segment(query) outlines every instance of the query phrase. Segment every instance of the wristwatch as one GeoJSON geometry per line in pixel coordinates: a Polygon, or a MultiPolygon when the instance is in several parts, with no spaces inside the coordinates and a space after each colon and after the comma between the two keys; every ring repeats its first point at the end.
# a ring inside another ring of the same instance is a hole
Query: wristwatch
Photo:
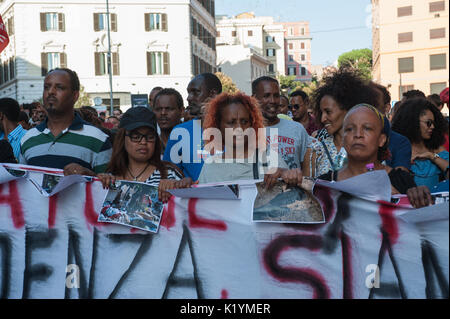
{"type": "Polygon", "coordinates": [[[436,153],[434,153],[433,161],[434,160],[438,158],[440,158],[440,156],[436,153]]]}

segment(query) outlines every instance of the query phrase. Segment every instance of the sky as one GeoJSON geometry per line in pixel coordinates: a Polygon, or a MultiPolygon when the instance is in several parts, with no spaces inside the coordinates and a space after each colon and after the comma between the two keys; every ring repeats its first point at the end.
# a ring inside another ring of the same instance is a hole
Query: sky
{"type": "Polygon", "coordinates": [[[370,0],[246,0],[216,0],[216,15],[224,15],[233,16],[243,12],[254,12],[256,16],[273,16],[276,22],[286,22],[309,21],[312,40],[311,45],[312,65],[320,64],[325,66],[335,63],[341,54],[355,49],[372,48],[371,17],[370,0]]]}

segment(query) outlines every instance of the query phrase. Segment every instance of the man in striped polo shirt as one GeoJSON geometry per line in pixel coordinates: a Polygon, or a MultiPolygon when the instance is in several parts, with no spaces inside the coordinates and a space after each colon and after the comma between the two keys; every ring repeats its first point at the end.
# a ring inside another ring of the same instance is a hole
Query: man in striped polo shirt
{"type": "Polygon", "coordinates": [[[74,105],[79,96],[80,84],[77,74],[73,70],[62,68],[57,68],[50,71],[45,78],[43,94],[44,107],[48,115],[47,119],[34,128],[28,131],[21,141],[21,163],[30,165],[64,169],[65,175],[72,174],[93,175],[104,172],[111,156],[112,146],[109,137],[99,129],[83,121],[79,115],[74,112],[74,105]]]}

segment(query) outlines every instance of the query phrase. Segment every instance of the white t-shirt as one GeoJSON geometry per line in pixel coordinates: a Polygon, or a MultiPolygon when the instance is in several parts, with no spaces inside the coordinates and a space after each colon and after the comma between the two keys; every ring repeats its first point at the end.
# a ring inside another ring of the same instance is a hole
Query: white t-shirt
{"type": "Polygon", "coordinates": [[[270,146],[272,150],[277,150],[290,169],[301,168],[301,163],[303,162],[309,140],[309,137],[303,125],[297,122],[280,119],[279,123],[275,125],[266,127],[267,142],[270,146]],[[273,129],[277,129],[278,133],[274,132],[271,137],[271,129],[273,132],[273,129]]]}

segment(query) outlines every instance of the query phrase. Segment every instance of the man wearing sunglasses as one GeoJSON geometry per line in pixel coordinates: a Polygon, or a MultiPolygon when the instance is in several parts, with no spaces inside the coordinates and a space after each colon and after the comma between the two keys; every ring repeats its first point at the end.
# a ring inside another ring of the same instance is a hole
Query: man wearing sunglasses
{"type": "Polygon", "coordinates": [[[314,117],[308,113],[309,99],[306,93],[301,90],[298,90],[293,92],[290,96],[290,100],[289,109],[292,113],[293,116],[293,120],[303,125],[309,136],[315,131],[319,129],[319,127],[316,122],[314,117]]]}

